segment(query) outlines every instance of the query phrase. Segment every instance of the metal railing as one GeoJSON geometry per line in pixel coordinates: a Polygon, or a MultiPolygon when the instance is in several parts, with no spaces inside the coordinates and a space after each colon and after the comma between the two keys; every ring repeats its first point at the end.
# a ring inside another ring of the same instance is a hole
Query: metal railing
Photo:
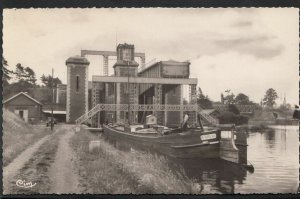
{"type": "Polygon", "coordinates": [[[211,116],[201,111],[199,111],[199,115],[203,118],[208,122],[213,125],[217,126],[219,123],[219,121],[211,116]]]}
{"type": "MultiPolygon", "coordinates": [[[[180,105],[160,104],[153,104],[149,105],[139,104],[130,104],[129,106],[129,110],[132,111],[195,111],[195,113],[198,109],[198,107],[196,104],[186,105],[180,105]]],[[[76,124],[80,124],[84,122],[93,116],[100,111],[128,111],[128,104],[98,104],[88,112],[78,118],[75,122],[76,124]]]]}

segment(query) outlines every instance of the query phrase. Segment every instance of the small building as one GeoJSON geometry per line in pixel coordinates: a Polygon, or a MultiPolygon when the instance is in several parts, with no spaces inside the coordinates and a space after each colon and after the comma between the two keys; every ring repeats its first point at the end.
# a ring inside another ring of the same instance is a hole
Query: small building
{"type": "Polygon", "coordinates": [[[8,99],[7,99],[3,102],[3,106],[23,118],[25,122],[34,123],[40,122],[43,118],[42,109],[42,103],[28,95],[28,94],[24,92],[21,92],[17,94],[8,99]]]}
{"type": "MultiPolygon", "coordinates": [[[[57,122],[65,122],[66,120],[66,105],[64,104],[53,104],[53,116],[57,122]]],[[[42,110],[46,118],[47,118],[51,117],[52,113],[52,109],[51,104],[47,104],[43,106],[43,110],[42,110]]]]}

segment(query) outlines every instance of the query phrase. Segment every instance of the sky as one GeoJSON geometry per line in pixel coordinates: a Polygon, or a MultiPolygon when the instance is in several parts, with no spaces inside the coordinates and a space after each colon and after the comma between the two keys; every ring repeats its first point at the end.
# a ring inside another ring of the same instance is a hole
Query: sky
{"type": "MultiPolygon", "coordinates": [[[[105,8],[102,9],[4,9],[3,16],[3,53],[11,69],[15,69],[17,63],[30,67],[35,71],[38,78],[43,74],[51,74],[51,68],[54,67],[54,75],[58,77],[65,83],[67,78],[65,60],[71,56],[80,55],[80,50],[104,50],[115,51],[117,43],[124,43],[135,44],[135,52],[144,52],[146,56],[146,62],[170,60],[183,61],[189,60],[191,64],[190,69],[191,77],[198,78],[198,84],[206,95],[215,101],[220,101],[220,94],[229,88],[234,94],[243,93],[249,96],[251,101],[260,102],[268,88],[274,88],[279,96],[277,103],[282,103],[285,94],[288,103],[299,104],[298,93],[299,89],[298,64],[299,59],[298,48],[299,37],[298,8],[219,8],[194,8],[188,9],[180,8],[176,9],[156,8],[117,9],[105,8]]],[[[91,63],[89,67],[89,80],[94,75],[102,75],[102,58],[98,56],[86,56],[91,63]]],[[[113,73],[114,56],[109,59],[109,74],[113,73]]]]}

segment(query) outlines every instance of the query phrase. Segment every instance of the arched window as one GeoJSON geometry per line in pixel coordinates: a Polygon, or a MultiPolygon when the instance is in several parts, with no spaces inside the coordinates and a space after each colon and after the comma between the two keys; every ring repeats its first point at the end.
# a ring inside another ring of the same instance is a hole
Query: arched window
{"type": "Polygon", "coordinates": [[[76,78],[76,92],[80,91],[79,90],[79,83],[80,79],[79,81],[79,75],[77,75],[76,78]]]}

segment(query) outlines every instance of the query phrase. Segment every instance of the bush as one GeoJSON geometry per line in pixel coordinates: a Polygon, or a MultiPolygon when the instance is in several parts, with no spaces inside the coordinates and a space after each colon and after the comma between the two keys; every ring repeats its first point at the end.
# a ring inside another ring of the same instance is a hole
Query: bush
{"type": "Polygon", "coordinates": [[[219,123],[222,124],[234,123],[235,121],[236,114],[235,114],[231,112],[225,111],[227,112],[223,112],[219,115],[218,120],[219,118],[219,123]]]}
{"type": "Polygon", "coordinates": [[[248,122],[249,118],[246,116],[241,115],[237,115],[235,118],[235,124],[237,125],[248,124],[248,122]]]}
{"type": "Polygon", "coordinates": [[[248,122],[249,118],[246,116],[234,114],[234,113],[228,111],[226,112],[221,113],[219,117],[218,117],[220,125],[221,124],[233,124],[237,125],[248,124],[248,122]]]}
{"type": "Polygon", "coordinates": [[[234,114],[239,115],[240,113],[240,112],[236,106],[232,104],[229,104],[228,107],[228,111],[234,113],[234,114]]]}

